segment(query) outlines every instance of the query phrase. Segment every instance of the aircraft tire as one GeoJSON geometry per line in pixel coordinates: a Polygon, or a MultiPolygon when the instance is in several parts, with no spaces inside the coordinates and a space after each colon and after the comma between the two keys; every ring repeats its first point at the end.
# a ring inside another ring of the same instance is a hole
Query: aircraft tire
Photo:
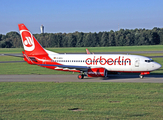
{"type": "Polygon", "coordinates": [[[83,79],[84,77],[84,75],[83,74],[79,74],[78,77],[78,79],[83,79]]]}
{"type": "Polygon", "coordinates": [[[145,77],[143,75],[139,75],[140,79],[143,79],[145,77]]]}

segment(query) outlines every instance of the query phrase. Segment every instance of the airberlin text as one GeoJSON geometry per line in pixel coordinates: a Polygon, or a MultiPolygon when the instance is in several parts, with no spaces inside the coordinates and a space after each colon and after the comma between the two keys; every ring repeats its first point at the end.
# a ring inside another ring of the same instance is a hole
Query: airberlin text
{"type": "Polygon", "coordinates": [[[89,65],[97,65],[98,63],[102,65],[107,65],[105,64],[110,65],[127,65],[125,64],[131,65],[131,59],[129,58],[124,58],[124,56],[119,56],[119,57],[114,59],[112,58],[107,58],[109,59],[104,58],[103,59],[101,55],[99,58],[96,58],[95,55],[93,59],[91,58],[87,58],[86,60],[86,64],[89,65]]]}

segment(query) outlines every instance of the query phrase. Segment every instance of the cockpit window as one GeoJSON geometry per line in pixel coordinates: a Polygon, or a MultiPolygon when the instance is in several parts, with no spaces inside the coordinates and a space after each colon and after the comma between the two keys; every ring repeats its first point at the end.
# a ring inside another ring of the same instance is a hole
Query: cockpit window
{"type": "Polygon", "coordinates": [[[149,63],[151,62],[154,62],[154,60],[146,60],[144,61],[149,63]]]}

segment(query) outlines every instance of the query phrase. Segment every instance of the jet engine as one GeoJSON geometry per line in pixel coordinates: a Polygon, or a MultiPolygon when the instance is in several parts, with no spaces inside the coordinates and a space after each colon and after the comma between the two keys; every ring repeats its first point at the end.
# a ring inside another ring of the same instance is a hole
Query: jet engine
{"type": "Polygon", "coordinates": [[[89,77],[107,77],[107,70],[104,68],[90,68],[89,70],[88,68],[87,75],[89,77]]]}

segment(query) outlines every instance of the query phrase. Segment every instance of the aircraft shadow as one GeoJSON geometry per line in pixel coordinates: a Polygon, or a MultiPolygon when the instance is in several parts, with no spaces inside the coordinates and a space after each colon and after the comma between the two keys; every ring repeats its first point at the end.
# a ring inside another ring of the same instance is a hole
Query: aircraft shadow
{"type": "MultiPolygon", "coordinates": [[[[123,79],[127,79],[125,80],[130,79],[136,79],[136,78],[140,79],[139,76],[139,74],[135,75],[129,75],[125,74],[127,75],[108,75],[108,77],[104,78],[99,78],[102,80],[116,80],[120,79],[118,80],[123,79]]],[[[149,75],[144,75],[144,78],[142,79],[151,78],[163,78],[163,74],[151,74],[149,75]]]]}

